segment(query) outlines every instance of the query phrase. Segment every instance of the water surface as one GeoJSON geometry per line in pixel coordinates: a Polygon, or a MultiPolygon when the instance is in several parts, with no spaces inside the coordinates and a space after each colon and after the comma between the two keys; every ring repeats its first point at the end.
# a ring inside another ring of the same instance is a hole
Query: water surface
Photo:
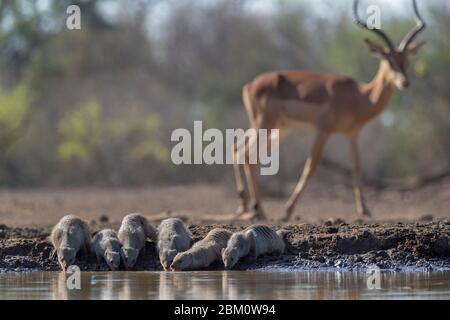
{"type": "Polygon", "coordinates": [[[362,272],[318,271],[275,272],[251,271],[226,272],[217,271],[203,271],[199,272],[81,272],[81,290],[67,289],[67,277],[64,273],[50,272],[6,273],[0,274],[0,299],[431,299],[450,299],[450,271],[416,272],[382,272],[380,278],[380,289],[369,289],[367,283],[367,274],[362,272]]]}

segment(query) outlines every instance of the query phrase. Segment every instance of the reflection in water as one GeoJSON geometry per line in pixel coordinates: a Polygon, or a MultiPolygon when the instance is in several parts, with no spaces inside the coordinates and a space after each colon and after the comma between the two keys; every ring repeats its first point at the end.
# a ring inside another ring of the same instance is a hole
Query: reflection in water
{"type": "Polygon", "coordinates": [[[254,271],[226,272],[213,271],[209,272],[81,272],[81,290],[67,288],[67,275],[61,272],[0,273],[0,299],[239,299],[396,299],[417,298],[421,299],[436,298],[450,299],[450,272],[430,272],[426,273],[414,272],[395,273],[391,272],[381,273],[381,290],[371,290],[366,287],[367,275],[363,272],[301,271],[297,272],[268,272],[254,271]]]}

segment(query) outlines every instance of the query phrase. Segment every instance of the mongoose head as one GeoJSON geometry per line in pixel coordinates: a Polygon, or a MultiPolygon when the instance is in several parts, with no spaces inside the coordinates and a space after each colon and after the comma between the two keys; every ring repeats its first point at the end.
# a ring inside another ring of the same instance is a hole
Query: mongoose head
{"type": "Polygon", "coordinates": [[[193,256],[188,253],[184,252],[182,253],[178,253],[175,257],[171,265],[170,264],[170,269],[174,271],[189,269],[192,266],[193,262],[193,256]]]}
{"type": "Polygon", "coordinates": [[[125,266],[128,269],[132,268],[135,264],[137,260],[139,254],[139,250],[138,250],[134,248],[126,247],[122,247],[120,253],[121,256],[125,266]]]}
{"type": "Polygon", "coordinates": [[[232,269],[237,263],[239,259],[238,249],[234,247],[229,247],[222,249],[222,259],[226,270],[232,269]]]}
{"type": "Polygon", "coordinates": [[[106,250],[104,256],[106,262],[109,267],[112,271],[118,270],[120,265],[120,254],[121,253],[108,250],[106,250]]]}
{"type": "Polygon", "coordinates": [[[67,270],[69,266],[73,265],[75,263],[76,255],[76,251],[74,248],[66,247],[62,247],[57,251],[58,261],[62,269],[65,271],[67,270]]]}
{"type": "Polygon", "coordinates": [[[164,250],[160,251],[159,256],[161,264],[166,271],[170,270],[170,266],[178,252],[174,249],[170,249],[168,250],[164,250]]]}

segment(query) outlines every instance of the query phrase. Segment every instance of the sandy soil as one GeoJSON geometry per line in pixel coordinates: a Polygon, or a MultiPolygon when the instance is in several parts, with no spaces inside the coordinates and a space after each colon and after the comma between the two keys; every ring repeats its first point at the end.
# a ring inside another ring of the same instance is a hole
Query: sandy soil
{"type": "MultiPolygon", "coordinates": [[[[75,214],[88,220],[97,220],[103,216],[109,217],[109,221],[119,222],[126,213],[139,212],[155,219],[167,212],[182,216],[191,223],[234,222],[233,214],[237,207],[237,198],[233,184],[223,185],[191,185],[171,187],[158,187],[134,189],[63,189],[53,190],[49,189],[27,190],[0,190],[0,223],[13,227],[39,227],[54,224],[65,214],[75,214]]],[[[416,190],[405,191],[389,190],[378,191],[367,187],[366,193],[372,216],[368,221],[414,221],[424,219],[450,218],[450,179],[439,184],[416,190]]],[[[354,222],[361,218],[355,213],[353,196],[351,188],[338,182],[328,183],[323,179],[314,179],[299,202],[293,217],[294,222],[321,223],[330,218],[340,218],[348,222],[354,222]]],[[[278,220],[284,213],[284,204],[294,186],[282,187],[270,184],[270,180],[265,182],[266,190],[263,205],[269,219],[278,220]],[[270,196],[276,193],[277,197],[270,196]]]]}

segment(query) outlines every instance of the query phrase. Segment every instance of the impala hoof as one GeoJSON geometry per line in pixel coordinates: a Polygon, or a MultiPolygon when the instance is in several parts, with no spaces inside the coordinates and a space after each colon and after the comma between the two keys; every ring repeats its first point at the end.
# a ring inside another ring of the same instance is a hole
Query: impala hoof
{"type": "Polygon", "coordinates": [[[363,210],[360,214],[362,215],[360,216],[367,217],[371,217],[372,215],[370,211],[371,210],[365,209],[367,210],[363,210]]]}
{"type": "Polygon", "coordinates": [[[290,219],[292,215],[293,211],[293,207],[288,205],[289,206],[286,206],[285,212],[285,216],[280,220],[283,222],[288,222],[290,219]]]}
{"type": "Polygon", "coordinates": [[[262,220],[266,220],[266,215],[265,217],[264,213],[259,212],[247,212],[239,216],[239,219],[245,221],[251,221],[262,220]]]}
{"type": "Polygon", "coordinates": [[[236,217],[237,216],[241,216],[247,212],[247,209],[245,207],[241,206],[239,206],[235,212],[236,217]]]}
{"type": "Polygon", "coordinates": [[[369,209],[365,206],[361,207],[363,208],[357,208],[357,211],[360,216],[365,217],[371,217],[372,215],[369,209]]]}

